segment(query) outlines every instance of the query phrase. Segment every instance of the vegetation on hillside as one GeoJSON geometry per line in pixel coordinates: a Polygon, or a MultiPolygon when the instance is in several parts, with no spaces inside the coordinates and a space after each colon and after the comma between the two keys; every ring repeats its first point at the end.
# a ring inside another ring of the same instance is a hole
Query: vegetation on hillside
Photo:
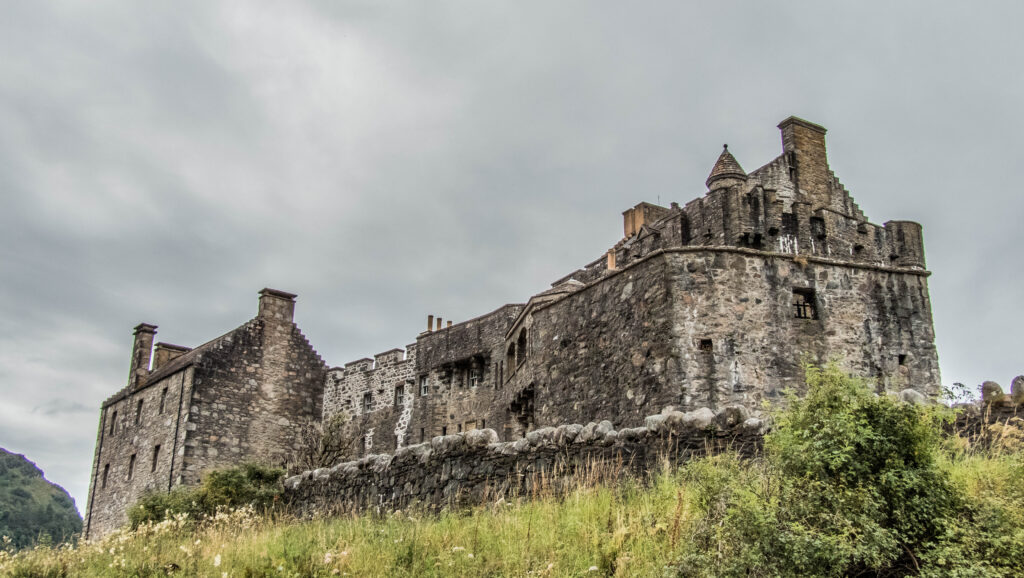
{"type": "Polygon", "coordinates": [[[463,511],[431,516],[412,511],[299,522],[272,510],[263,515],[251,506],[219,512],[198,522],[183,512],[162,521],[145,521],[96,542],[61,548],[43,547],[13,555],[0,554],[0,574],[32,576],[162,576],[168,574],[211,576],[902,576],[1024,576],[1024,454],[1019,446],[1019,429],[1008,423],[983,448],[940,433],[948,410],[913,405],[873,393],[862,384],[829,368],[809,371],[807,395],[778,416],[761,460],[743,460],[730,454],[701,459],[645,480],[630,480],[613,487],[590,487],[583,482],[566,497],[541,493],[528,500],[501,500],[463,511]]]}
{"type": "Polygon", "coordinates": [[[6,545],[10,549],[18,549],[31,546],[37,543],[54,544],[71,539],[82,531],[82,520],[72,499],[64,489],[46,480],[42,471],[22,455],[0,448],[0,537],[6,536],[9,540],[6,545]]]}

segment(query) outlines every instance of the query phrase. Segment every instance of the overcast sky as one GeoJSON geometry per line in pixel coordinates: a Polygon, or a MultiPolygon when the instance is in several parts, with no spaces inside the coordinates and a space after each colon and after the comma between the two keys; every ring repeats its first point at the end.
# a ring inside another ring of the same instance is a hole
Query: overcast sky
{"type": "Polygon", "coordinates": [[[700,2],[341,2],[0,2],[0,446],[28,455],[85,508],[100,403],[127,382],[132,327],[142,321],[159,325],[158,340],[194,347],[254,317],[259,289],[269,286],[299,294],[295,320],[331,366],[413,342],[428,313],[459,321],[526,298],[599,255],[621,237],[621,211],[641,201],[684,203],[698,196],[724,142],[749,172],[781,153],[777,122],[794,114],[826,126],[831,166],[874,223],[903,218],[923,223],[943,382],[976,385],[988,378],[1005,385],[1024,369],[1020,225],[1024,210],[1021,182],[1024,86],[1020,2],[700,2]]]}

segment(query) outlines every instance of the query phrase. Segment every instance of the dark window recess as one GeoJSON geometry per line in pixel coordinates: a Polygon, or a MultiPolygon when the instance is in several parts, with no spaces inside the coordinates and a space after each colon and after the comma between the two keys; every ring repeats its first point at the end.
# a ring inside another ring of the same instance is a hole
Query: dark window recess
{"type": "Polygon", "coordinates": [[[858,244],[854,246],[853,251],[854,255],[860,255],[863,251],[865,246],[858,244]]]}
{"type": "Polygon", "coordinates": [[[363,411],[367,412],[371,411],[372,407],[372,395],[369,391],[363,395],[362,406],[363,411]]]}
{"type": "Polygon", "coordinates": [[[168,388],[164,387],[162,390],[160,398],[159,409],[159,414],[163,414],[165,410],[165,404],[168,391],[168,388]]]}
{"type": "Polygon", "coordinates": [[[781,217],[782,230],[782,234],[796,236],[798,231],[797,218],[795,213],[783,213],[781,217]]]}
{"type": "Polygon", "coordinates": [[[394,392],[394,403],[395,407],[404,405],[405,389],[404,384],[395,386],[394,392]]]}
{"type": "Polygon", "coordinates": [[[700,339],[698,345],[698,349],[700,352],[704,352],[708,353],[713,351],[713,343],[712,339],[700,339]]]}
{"type": "Polygon", "coordinates": [[[136,454],[132,454],[129,459],[129,463],[128,470],[127,479],[130,480],[133,478],[136,459],[136,454]]]}
{"type": "Polygon", "coordinates": [[[447,435],[447,426],[442,426],[441,431],[441,435],[443,436],[447,435]]]}
{"type": "Polygon", "coordinates": [[[823,239],[826,238],[826,227],[824,219],[820,217],[810,217],[810,230],[812,235],[819,239],[823,239]]]}
{"type": "Polygon", "coordinates": [[[420,443],[426,442],[425,441],[425,428],[420,428],[419,433],[419,439],[420,443]]]}
{"type": "Polygon", "coordinates": [[[463,430],[463,426],[460,422],[458,425],[457,423],[457,433],[461,433],[463,430]]]}
{"type": "Polygon", "coordinates": [[[110,424],[109,433],[111,435],[115,434],[116,429],[116,425],[118,416],[118,412],[114,410],[110,424]]]}
{"type": "Polygon", "coordinates": [[[152,461],[151,472],[155,472],[157,467],[161,447],[159,444],[154,446],[152,461]]]}
{"type": "Polygon", "coordinates": [[[102,476],[101,485],[101,489],[105,489],[107,485],[107,481],[110,469],[110,465],[106,464],[104,467],[102,476]]]}
{"type": "Polygon", "coordinates": [[[135,423],[136,425],[140,424],[141,420],[143,404],[143,400],[139,400],[137,404],[135,419],[135,423]]]}
{"type": "Polygon", "coordinates": [[[481,419],[480,422],[480,429],[485,429],[486,425],[485,424],[485,420],[481,419]]]}
{"type": "Polygon", "coordinates": [[[792,303],[794,310],[794,317],[801,319],[818,319],[815,301],[815,293],[814,289],[806,288],[793,288],[793,299],[792,303]]]}
{"type": "Polygon", "coordinates": [[[898,357],[898,363],[901,367],[902,366],[906,365],[907,358],[907,354],[899,354],[898,357]]]}

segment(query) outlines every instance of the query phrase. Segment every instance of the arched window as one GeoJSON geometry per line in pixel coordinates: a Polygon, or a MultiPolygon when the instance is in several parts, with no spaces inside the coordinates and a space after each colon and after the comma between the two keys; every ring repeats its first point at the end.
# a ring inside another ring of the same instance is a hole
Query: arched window
{"type": "Polygon", "coordinates": [[[516,365],[516,343],[510,343],[506,355],[506,361],[505,365],[509,368],[509,375],[511,376],[514,372],[516,365]]]}
{"type": "Polygon", "coordinates": [[[522,329],[518,338],[516,346],[518,356],[516,360],[517,366],[525,361],[528,353],[527,340],[528,342],[527,329],[522,329]]]}

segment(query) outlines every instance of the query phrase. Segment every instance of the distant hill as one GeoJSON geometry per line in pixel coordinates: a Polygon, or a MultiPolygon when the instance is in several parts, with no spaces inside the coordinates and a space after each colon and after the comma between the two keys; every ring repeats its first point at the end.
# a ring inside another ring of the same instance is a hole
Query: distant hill
{"type": "Polygon", "coordinates": [[[69,539],[82,531],[82,519],[75,507],[74,501],[63,488],[46,480],[42,471],[22,455],[0,448],[0,536],[9,536],[15,547],[20,548],[31,546],[40,540],[56,544],[69,539]]]}

